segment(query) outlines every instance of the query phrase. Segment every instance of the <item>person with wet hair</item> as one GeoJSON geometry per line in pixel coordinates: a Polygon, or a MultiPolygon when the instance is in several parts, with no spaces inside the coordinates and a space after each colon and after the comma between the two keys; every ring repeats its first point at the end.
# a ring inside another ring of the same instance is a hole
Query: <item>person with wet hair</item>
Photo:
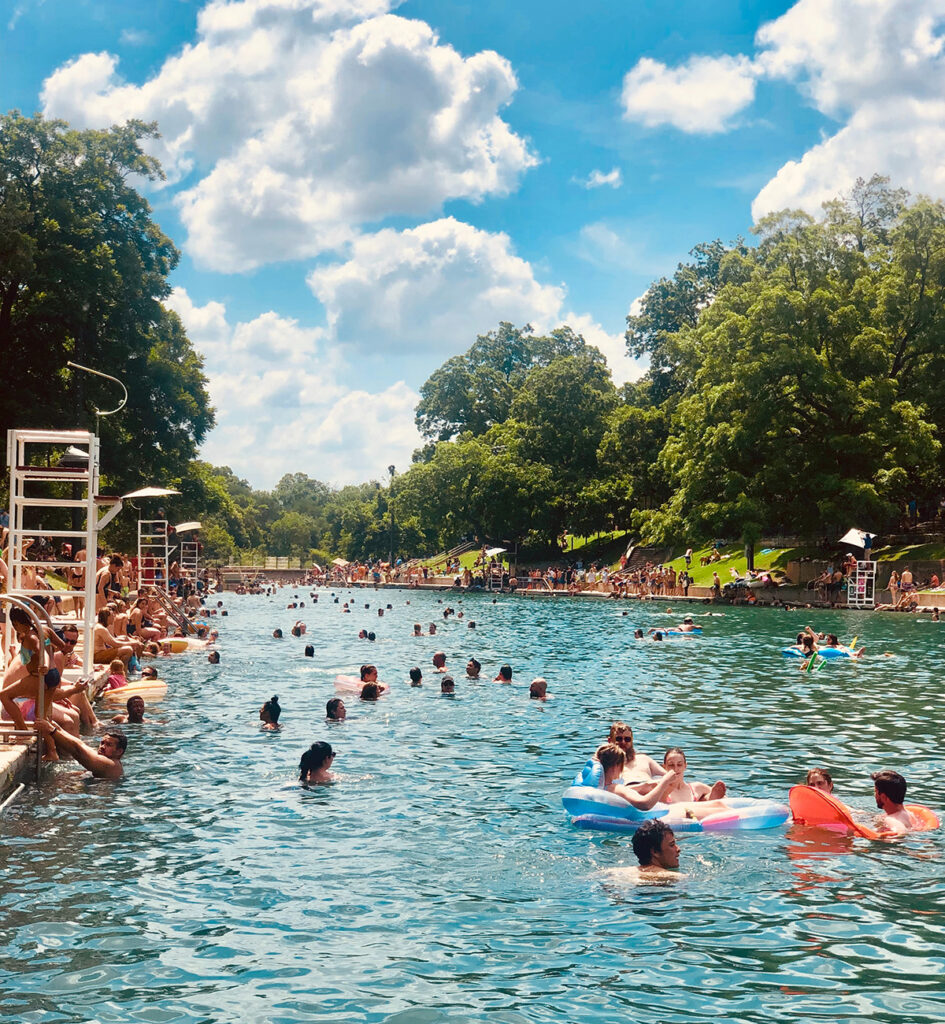
{"type": "Polygon", "coordinates": [[[259,719],[263,724],[262,731],[277,731],[281,728],[278,721],[282,711],[278,696],[274,695],[270,700],[263,704],[259,710],[259,719]]]}
{"type": "Polygon", "coordinates": [[[113,724],[143,724],[148,721],[145,717],[145,703],[143,698],[139,695],[135,695],[128,698],[126,705],[126,713],[118,714],[109,721],[113,724]]]}
{"type": "Polygon", "coordinates": [[[874,783],[874,795],[877,807],[882,813],[879,822],[879,827],[884,830],[899,833],[905,833],[917,827],[918,823],[912,814],[904,805],[907,789],[906,779],[899,773],[892,770],[883,770],[872,773],[871,778],[874,783]]]}
{"type": "Polygon", "coordinates": [[[817,789],[828,794],[832,794],[834,786],[831,774],[825,768],[815,768],[807,771],[806,781],[806,785],[811,788],[817,789]]]}
{"type": "Polygon", "coordinates": [[[101,738],[96,751],[57,725],[42,719],[36,723],[39,733],[51,738],[58,752],[70,755],[95,777],[118,780],[123,776],[122,759],[127,747],[127,738],[124,733],[116,729],[108,729],[101,738]]]}
{"type": "Polygon", "coordinates": [[[511,684],[513,674],[511,666],[507,664],[500,666],[497,676],[492,681],[504,684],[511,684]]]}
{"type": "Polygon", "coordinates": [[[447,671],[446,664],[446,656],[444,651],[439,651],[433,654],[432,661],[435,673],[444,673],[447,671]]]}
{"type": "Polygon", "coordinates": [[[300,781],[303,785],[319,785],[328,784],[334,781],[334,777],[329,770],[334,759],[335,755],[331,745],[324,741],[316,741],[311,747],[302,754],[299,765],[300,781]]]}
{"type": "Polygon", "coordinates": [[[326,706],[326,719],[333,721],[344,721],[346,718],[346,708],[341,698],[337,697],[328,700],[326,706]]]}
{"type": "Polygon", "coordinates": [[[310,644],[307,644],[304,650],[304,657],[314,658],[314,646],[310,644]]]}
{"type": "Polygon", "coordinates": [[[414,667],[409,670],[410,687],[422,687],[422,670],[418,667],[414,667]]]}
{"type": "Polygon", "coordinates": [[[481,664],[476,658],[470,658],[467,663],[466,670],[467,678],[474,679],[480,679],[481,664]]]}
{"type": "Polygon", "coordinates": [[[672,829],[663,821],[657,818],[644,821],[634,833],[631,842],[632,847],[639,863],[640,874],[661,874],[677,869],[679,864],[679,849],[672,829]]]}
{"type": "Polygon", "coordinates": [[[361,689],[359,696],[360,700],[365,701],[374,701],[378,700],[381,694],[381,690],[376,682],[367,682],[361,689]]]}
{"type": "Polygon", "coordinates": [[[282,639],[283,637],[283,632],[281,628],[277,628],[273,630],[272,636],[273,638],[282,639]]]}

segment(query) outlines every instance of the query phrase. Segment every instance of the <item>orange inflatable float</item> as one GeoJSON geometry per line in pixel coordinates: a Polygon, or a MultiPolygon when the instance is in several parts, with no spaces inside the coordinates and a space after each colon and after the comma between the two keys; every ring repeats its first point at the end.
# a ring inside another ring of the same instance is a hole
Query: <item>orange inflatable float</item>
{"type": "MultiPolygon", "coordinates": [[[[813,826],[844,827],[858,836],[871,839],[879,839],[896,833],[875,831],[854,821],[850,809],[830,794],[805,785],[793,786],[789,793],[789,803],[795,823],[813,826]]],[[[924,831],[938,828],[940,824],[939,818],[931,809],[922,805],[904,804],[905,808],[916,818],[920,825],[912,831],[924,831]]]]}

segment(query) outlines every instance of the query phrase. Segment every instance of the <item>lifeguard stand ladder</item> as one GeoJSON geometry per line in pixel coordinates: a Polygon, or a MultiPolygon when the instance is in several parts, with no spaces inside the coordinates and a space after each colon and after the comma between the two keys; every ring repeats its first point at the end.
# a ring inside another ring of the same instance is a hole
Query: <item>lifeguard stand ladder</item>
{"type": "Polygon", "coordinates": [[[138,520],[138,558],[139,588],[152,587],[167,593],[171,545],[169,541],[169,524],[167,520],[138,520]]]}
{"type": "Polygon", "coordinates": [[[181,540],[180,545],[180,566],[182,575],[194,585],[196,582],[199,566],[199,552],[200,546],[199,541],[195,540],[181,540]]]}
{"type": "Polygon", "coordinates": [[[873,608],[875,604],[875,586],[877,563],[873,561],[864,560],[856,562],[856,570],[849,576],[847,594],[847,606],[853,608],[873,608]]]}
{"type": "MultiPolygon", "coordinates": [[[[95,592],[98,532],[122,509],[121,498],[97,495],[99,479],[99,439],[88,431],[12,430],[7,433],[7,460],[10,472],[9,539],[9,573],[7,589],[11,595],[44,601],[53,596],[74,599],[72,617],[58,611],[51,619],[57,625],[69,622],[78,625],[83,637],[83,674],[88,675],[93,669],[92,633],[95,620],[95,592]],[[29,559],[27,540],[43,536],[54,541],[70,540],[81,544],[86,554],[82,562],[59,560],[36,562],[29,559]],[[69,589],[54,591],[26,586],[27,571],[41,567],[65,574],[69,589]],[[48,529],[41,521],[64,509],[81,509],[82,525],[76,528],[48,529]],[[84,585],[76,590],[68,571],[84,569],[84,585]],[[63,488],[52,485],[70,484],[69,497],[62,496],[63,488]],[[81,617],[76,607],[80,600],[84,604],[81,617]]],[[[5,643],[9,650],[11,627],[8,619],[5,629],[5,643]]]]}

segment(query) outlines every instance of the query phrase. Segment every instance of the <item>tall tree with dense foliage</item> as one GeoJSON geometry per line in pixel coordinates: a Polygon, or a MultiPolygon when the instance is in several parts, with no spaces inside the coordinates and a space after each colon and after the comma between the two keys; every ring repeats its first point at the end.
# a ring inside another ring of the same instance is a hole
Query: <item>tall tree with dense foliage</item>
{"type": "Polygon", "coordinates": [[[932,496],[941,477],[942,404],[935,381],[945,350],[945,205],[924,199],[907,208],[882,178],[859,184],[853,197],[830,205],[822,221],[792,210],[773,215],[759,223],[757,249],[725,255],[719,271],[724,284],[694,325],[686,325],[662,341],[682,390],[660,461],[674,491],[661,509],[636,515],[653,539],[754,535],[765,529],[816,534],[855,522],[875,528],[911,497],[932,496]]]}
{"type": "Polygon", "coordinates": [[[0,393],[0,427],[69,428],[94,425],[94,408],[113,408],[118,398],[114,384],[65,367],[69,360],[118,376],[126,384],[130,399],[122,413],[101,421],[103,470],[116,490],[183,474],[213,422],[201,358],[195,353],[177,316],[161,305],[169,293],[168,276],[177,264],[179,252],[151,218],[150,206],[131,183],[136,178],[161,178],[160,164],[141,149],[141,141],[157,134],[154,126],[135,121],[103,131],[73,131],[64,122],[11,113],[0,118],[0,351],[17,354],[5,367],[5,386],[0,393]]]}

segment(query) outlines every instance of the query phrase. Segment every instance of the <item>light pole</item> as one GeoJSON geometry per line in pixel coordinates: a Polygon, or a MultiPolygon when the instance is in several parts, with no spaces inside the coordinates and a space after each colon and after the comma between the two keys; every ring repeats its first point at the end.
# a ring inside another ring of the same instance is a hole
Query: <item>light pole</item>
{"type": "Polygon", "coordinates": [[[390,540],[389,569],[393,576],[394,558],[394,513],[392,501],[393,493],[393,482],[395,474],[395,465],[389,465],[388,470],[390,477],[390,481],[388,502],[390,518],[390,540]]]}

